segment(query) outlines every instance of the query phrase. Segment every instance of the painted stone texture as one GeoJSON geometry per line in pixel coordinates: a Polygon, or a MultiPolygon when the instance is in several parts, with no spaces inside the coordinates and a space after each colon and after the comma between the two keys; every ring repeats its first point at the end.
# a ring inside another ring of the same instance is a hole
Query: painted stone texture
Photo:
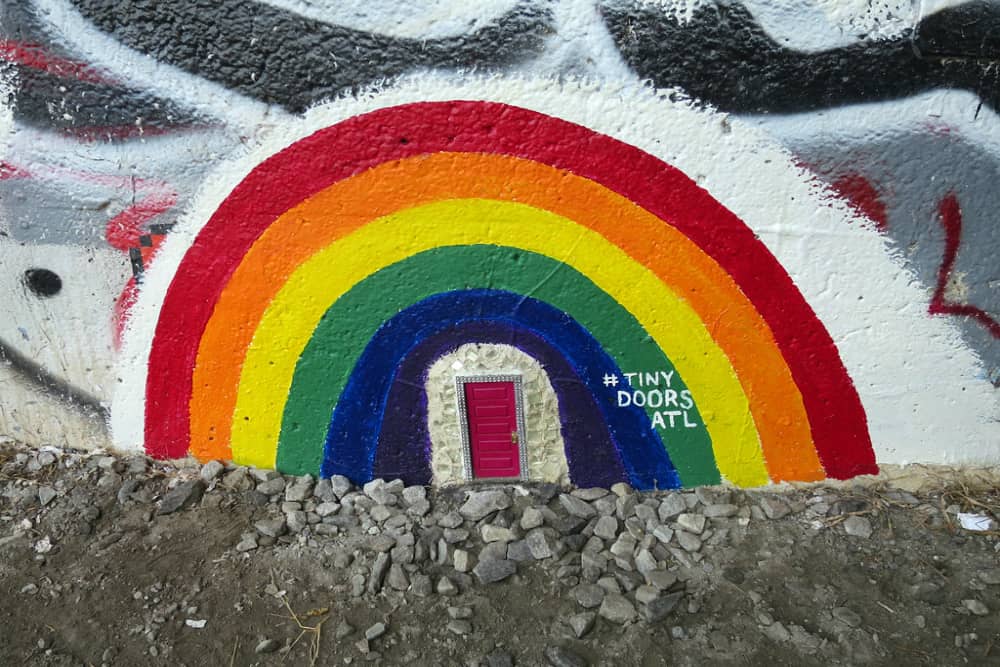
{"type": "Polygon", "coordinates": [[[1000,296],[997,267],[1000,148],[995,67],[1000,12],[994,3],[945,1],[924,12],[907,0],[887,0],[862,13],[839,3],[517,0],[467,6],[445,0],[405,3],[181,2],[78,0],[11,1],[1,6],[0,300],[0,434],[35,442],[64,441],[277,467],[285,472],[400,477],[413,484],[455,480],[458,417],[452,371],[440,361],[476,350],[504,350],[494,361],[525,373],[531,476],[589,486],[627,481],[640,488],[847,478],[877,470],[877,462],[1000,462],[1000,296]]]}
{"type": "Polygon", "coordinates": [[[426,373],[425,388],[427,399],[428,426],[432,455],[433,482],[437,484],[463,482],[462,436],[459,430],[455,377],[459,374],[482,374],[515,371],[522,375],[525,404],[527,448],[530,478],[561,483],[570,482],[562,433],[563,423],[560,417],[559,402],[548,375],[538,361],[513,345],[468,343],[439,357],[426,373]]]}

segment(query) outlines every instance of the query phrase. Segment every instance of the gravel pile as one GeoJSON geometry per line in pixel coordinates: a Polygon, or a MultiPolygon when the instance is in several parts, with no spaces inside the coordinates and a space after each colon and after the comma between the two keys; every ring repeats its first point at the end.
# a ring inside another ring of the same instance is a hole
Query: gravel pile
{"type": "Polygon", "coordinates": [[[996,531],[968,532],[957,527],[956,516],[975,505],[990,518],[996,493],[922,495],[879,486],[748,491],[717,487],[678,492],[639,493],[622,483],[608,489],[562,489],[550,484],[476,485],[436,490],[377,479],[359,488],[343,477],[319,480],[215,462],[177,467],[140,456],[0,447],[0,619],[17,630],[0,639],[0,662],[52,664],[213,664],[239,656],[235,664],[405,662],[469,665],[540,664],[894,664],[903,655],[915,662],[998,664],[1000,589],[996,531]]]}

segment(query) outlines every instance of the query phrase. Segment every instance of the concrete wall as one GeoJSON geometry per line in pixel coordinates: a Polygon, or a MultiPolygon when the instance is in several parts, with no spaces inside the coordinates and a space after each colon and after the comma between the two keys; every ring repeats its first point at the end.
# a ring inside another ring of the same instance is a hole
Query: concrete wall
{"type": "Polygon", "coordinates": [[[0,7],[0,58],[6,99],[0,115],[0,434],[30,442],[145,449],[156,456],[220,457],[297,472],[451,480],[433,458],[454,446],[456,407],[429,413],[451,379],[435,362],[481,345],[517,347],[524,368],[542,368],[549,389],[527,392],[528,424],[560,420],[558,435],[543,427],[541,452],[561,441],[565,459],[532,461],[532,477],[599,485],[625,478],[638,486],[696,485],[724,480],[741,485],[873,473],[879,463],[996,463],[1000,458],[1000,292],[998,288],[1000,136],[997,114],[1000,6],[989,2],[651,1],[339,2],[182,2],[86,0],[11,0],[0,7]]]}

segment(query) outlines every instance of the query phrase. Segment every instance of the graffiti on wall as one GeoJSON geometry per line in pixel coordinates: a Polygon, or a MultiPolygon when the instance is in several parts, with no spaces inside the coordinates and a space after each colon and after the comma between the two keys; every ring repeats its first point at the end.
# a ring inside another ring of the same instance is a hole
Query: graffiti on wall
{"type": "MultiPolygon", "coordinates": [[[[997,117],[997,6],[984,2],[939,2],[924,15],[905,3],[868,22],[820,6],[773,12],[768,3],[640,2],[507,1],[460,8],[447,0],[315,6],[278,0],[261,3],[132,2],[126,11],[104,0],[8,1],[0,10],[0,56],[9,85],[13,124],[0,165],[0,259],[9,321],[0,325],[0,382],[19,393],[18,405],[53,400],[100,431],[121,381],[121,337],[146,276],[184,215],[211,216],[214,210],[195,210],[206,178],[240,160],[315,104],[433,70],[456,82],[474,75],[592,79],[600,87],[640,89],[649,82],[756,126],[786,148],[853,211],[868,218],[922,287],[911,307],[961,330],[962,344],[978,356],[977,378],[1000,386],[1000,293],[994,258],[1000,242],[992,217],[1000,198],[992,184],[1000,171],[997,117]]],[[[668,459],[658,464],[655,484],[809,478],[828,474],[822,423],[852,424],[874,419],[865,394],[852,410],[833,402],[836,417],[816,417],[794,359],[780,363],[788,378],[743,386],[759,354],[787,354],[780,340],[733,343],[721,329],[745,310],[773,328],[743,282],[734,282],[750,303],[711,321],[691,305],[683,320],[701,339],[658,341],[649,322],[607,289],[608,298],[649,337],[636,350],[659,348],[658,355],[593,361],[607,372],[550,373],[553,389],[565,404],[571,376],[592,407],[567,416],[565,442],[571,472],[588,480],[572,453],[592,427],[613,445],[610,420],[633,416],[639,442],[659,442],[668,459]],[[604,382],[636,371],[675,372],[678,406],[637,405],[604,382]],[[715,446],[732,437],[740,450],[754,439],[762,461],[734,476],[715,446]],[[765,455],[783,437],[811,444],[818,458],[788,463],[795,473],[775,472],[779,457],[765,455]],[[709,379],[682,370],[689,350],[717,349],[709,379]],[[765,417],[761,404],[782,405],[782,415],[765,417]],[[694,386],[716,386],[712,397],[694,386]]],[[[348,413],[319,415],[330,406],[384,398],[387,406],[369,432],[396,443],[407,417],[427,408],[401,386],[375,387],[350,374],[375,331],[352,332],[355,348],[331,350],[316,325],[303,349],[303,369],[290,357],[281,367],[290,379],[286,393],[259,397],[250,389],[270,373],[262,352],[206,358],[206,367],[230,374],[219,406],[202,415],[197,389],[186,404],[163,413],[164,430],[188,424],[165,440],[165,452],[242,453],[246,461],[279,463],[289,470],[336,469],[320,450],[283,449],[297,434],[335,446],[358,425],[348,413]],[[298,403],[321,374],[306,372],[337,355],[342,380],[321,410],[298,403]]],[[[597,284],[571,260],[545,264],[550,250],[476,256],[491,266],[521,266],[597,284]]],[[[470,259],[430,245],[399,266],[378,267],[366,281],[398,270],[409,276],[470,259]]],[[[473,287],[484,304],[507,293],[537,297],[528,287],[493,284],[493,274],[473,287]]],[[[28,440],[58,437],[23,431],[30,415],[0,412],[2,430],[28,440]]],[[[424,479],[432,468],[392,471],[393,456],[368,460],[363,469],[424,479]]],[[[617,446],[608,445],[603,460],[624,479],[633,475],[617,446]]],[[[403,328],[410,308],[431,308],[429,291],[397,304],[403,328]]],[[[627,135],[629,125],[656,126],[657,118],[619,118],[611,136],[627,135]]],[[[512,322],[508,338],[549,341],[544,333],[512,322]]],[[[573,319],[589,336],[582,348],[611,350],[582,319],[573,319]]],[[[494,141],[479,149],[496,160],[517,155],[494,141]]],[[[355,143],[351,164],[383,147],[355,143]]],[[[204,344],[200,338],[191,368],[198,386],[204,344]]],[[[481,332],[450,344],[487,343],[497,337],[481,332]]],[[[840,270],[862,280],[846,256],[840,270]]],[[[365,444],[364,456],[381,451],[378,441],[365,444]]],[[[315,158],[301,159],[302,173],[313,171],[315,158]]],[[[796,287],[801,278],[782,264],[781,269],[796,287]]],[[[492,243],[460,243],[480,252],[492,243]]]]}

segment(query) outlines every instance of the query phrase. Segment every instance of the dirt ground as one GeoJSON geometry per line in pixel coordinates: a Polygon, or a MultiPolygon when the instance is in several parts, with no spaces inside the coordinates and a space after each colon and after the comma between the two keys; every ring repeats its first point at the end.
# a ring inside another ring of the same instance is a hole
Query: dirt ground
{"type": "Polygon", "coordinates": [[[325,488],[288,477],[284,490],[266,472],[181,466],[68,450],[36,450],[0,444],[0,665],[315,665],[386,664],[447,665],[1000,665],[1000,547],[994,513],[1000,504],[998,489],[947,484],[919,496],[878,483],[837,489],[820,485],[775,493],[719,489],[653,494],[579,492],[569,501],[547,484],[501,488],[510,505],[474,518],[466,494],[484,492],[485,486],[428,492],[429,510],[416,491],[399,494],[391,487],[333,495],[325,488]],[[529,525],[538,516],[551,558],[517,558],[529,525]],[[967,510],[995,520],[985,532],[963,530],[956,515],[967,510]],[[497,554],[517,572],[490,584],[489,558],[497,554]],[[618,546],[630,530],[636,548],[623,555],[618,546]],[[459,567],[456,550],[469,555],[476,568],[459,567]],[[606,539],[595,537],[613,524],[619,528],[606,539]],[[675,502],[685,510],[670,517],[675,502]]]}

